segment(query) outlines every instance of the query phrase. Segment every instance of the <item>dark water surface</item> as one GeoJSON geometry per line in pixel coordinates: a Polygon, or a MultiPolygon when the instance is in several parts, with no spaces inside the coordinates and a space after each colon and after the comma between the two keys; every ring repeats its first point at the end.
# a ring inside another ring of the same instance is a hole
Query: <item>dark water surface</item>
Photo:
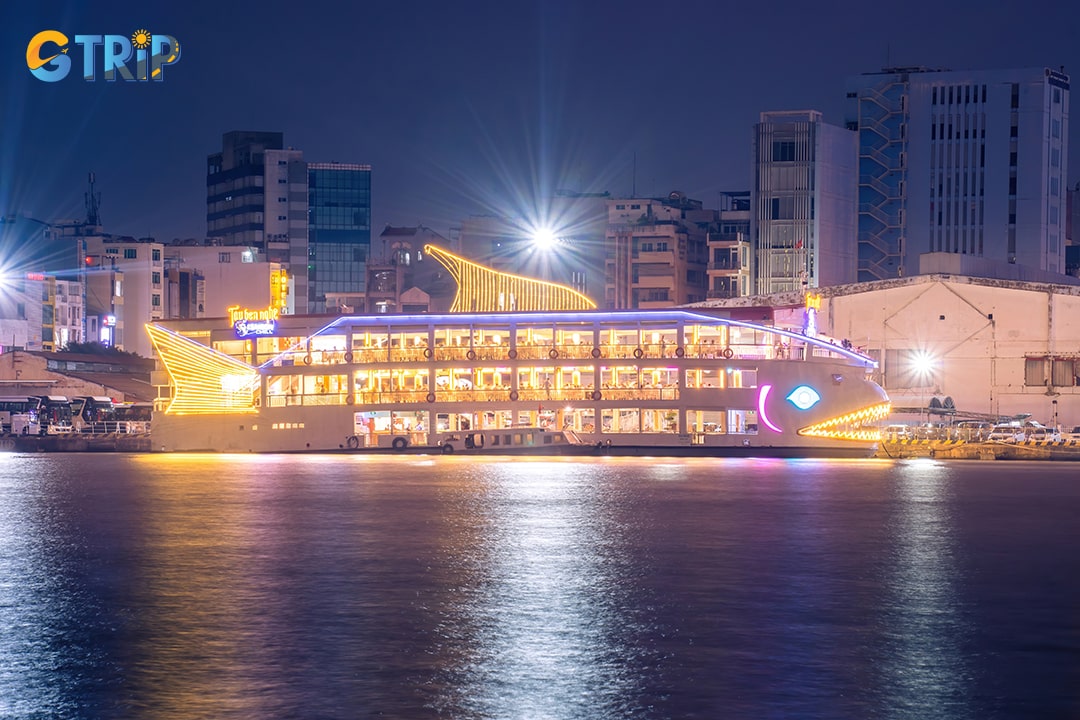
{"type": "Polygon", "coordinates": [[[0,455],[0,718],[55,718],[1080,718],[1080,465],[1056,463],[597,459],[515,460],[459,457],[15,455],[0,455]]]}

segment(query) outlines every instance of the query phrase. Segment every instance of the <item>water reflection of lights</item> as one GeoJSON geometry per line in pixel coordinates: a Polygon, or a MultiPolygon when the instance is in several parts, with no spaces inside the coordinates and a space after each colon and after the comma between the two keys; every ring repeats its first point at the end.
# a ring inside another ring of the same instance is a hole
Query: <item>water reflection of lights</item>
{"type": "MultiPolygon", "coordinates": [[[[76,620],[81,609],[62,588],[63,575],[52,556],[56,543],[49,541],[62,514],[37,503],[36,499],[14,487],[21,473],[12,471],[0,477],[0,717],[32,717],[44,708],[76,715],[78,711],[70,695],[71,686],[79,685],[74,677],[96,661],[85,647],[79,649],[87,653],[81,663],[53,664],[47,660],[57,656],[55,647],[63,647],[65,625],[76,620]]],[[[24,473],[34,465],[48,466],[34,457],[23,454],[12,458],[24,473]]]]}
{"type": "Polygon", "coordinates": [[[963,717],[970,690],[968,684],[970,677],[961,648],[966,643],[968,632],[959,610],[956,545],[949,505],[952,499],[948,466],[938,461],[924,459],[899,464],[896,490],[899,501],[891,535],[893,539],[892,575],[888,585],[892,596],[885,606],[885,618],[891,640],[882,665],[883,685],[895,708],[906,708],[922,717],[963,717]]]}
{"type": "Polygon", "coordinates": [[[610,543],[599,498],[581,497],[596,490],[595,483],[583,482],[580,475],[598,468],[557,461],[486,464],[482,472],[491,490],[486,545],[489,587],[478,595],[479,601],[469,612],[477,629],[476,652],[460,688],[460,703],[478,717],[587,718],[624,716],[628,680],[622,667],[629,652],[616,638],[627,617],[614,596],[619,578],[613,577],[601,550],[610,543]]]}

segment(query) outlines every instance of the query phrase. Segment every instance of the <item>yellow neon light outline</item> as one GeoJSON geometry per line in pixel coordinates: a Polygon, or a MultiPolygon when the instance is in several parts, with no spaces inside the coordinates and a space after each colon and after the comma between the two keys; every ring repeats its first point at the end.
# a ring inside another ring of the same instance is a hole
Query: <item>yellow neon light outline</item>
{"type": "Polygon", "coordinates": [[[229,315],[230,322],[234,324],[240,320],[257,321],[278,321],[280,318],[280,308],[271,305],[269,308],[256,310],[242,307],[238,305],[230,305],[226,310],[229,315]]]}
{"type": "Polygon", "coordinates": [[[255,395],[259,390],[259,374],[249,365],[183,336],[153,324],[148,323],[145,327],[174,388],[174,393],[164,414],[252,414],[258,412],[255,402],[255,395]],[[226,390],[226,384],[235,387],[234,391],[226,390]]]}
{"type": "Polygon", "coordinates": [[[441,248],[428,244],[423,249],[447,268],[457,285],[457,290],[450,312],[493,312],[514,310],[519,312],[536,311],[590,310],[598,306],[586,296],[565,285],[498,271],[468,260],[441,248]],[[514,306],[510,307],[510,297],[514,297],[514,306]],[[501,308],[499,302],[500,294],[504,298],[501,308]]]}
{"type": "Polygon", "coordinates": [[[891,411],[891,403],[886,402],[874,405],[840,416],[817,423],[798,430],[800,436],[818,437],[834,439],[867,442],[880,442],[881,438],[880,428],[870,425],[888,416],[891,411]],[[854,428],[846,427],[855,424],[854,428]]]}

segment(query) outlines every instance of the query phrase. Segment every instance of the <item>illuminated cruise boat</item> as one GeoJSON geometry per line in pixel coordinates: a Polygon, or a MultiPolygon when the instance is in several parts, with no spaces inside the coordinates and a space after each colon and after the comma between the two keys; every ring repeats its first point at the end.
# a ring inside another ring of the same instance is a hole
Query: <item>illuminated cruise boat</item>
{"type": "Polygon", "coordinates": [[[444,452],[472,450],[493,453],[510,445],[517,429],[546,429],[535,442],[566,441],[572,451],[620,454],[864,457],[873,453],[880,438],[878,424],[889,412],[888,396],[869,377],[877,363],[852,349],[800,333],[735,320],[699,310],[513,312],[342,316],[288,316],[234,309],[230,324],[205,319],[166,321],[147,326],[163,369],[151,432],[155,447],[167,451],[311,452],[349,450],[444,452]]]}

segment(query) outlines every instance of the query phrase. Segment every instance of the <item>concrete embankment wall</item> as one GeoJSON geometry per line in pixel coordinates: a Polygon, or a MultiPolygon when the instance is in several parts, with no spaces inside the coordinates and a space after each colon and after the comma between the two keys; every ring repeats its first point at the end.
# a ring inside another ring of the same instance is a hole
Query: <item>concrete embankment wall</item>
{"type": "Polygon", "coordinates": [[[921,457],[932,457],[937,459],[1020,460],[1080,461],[1080,443],[1073,441],[1031,441],[1020,443],[948,441],[930,440],[913,440],[909,441],[882,443],[874,457],[895,459],[921,457]]]}
{"type": "Polygon", "coordinates": [[[0,436],[0,451],[31,452],[149,452],[152,448],[150,435],[96,435],[68,434],[62,435],[30,436],[8,435],[0,436]]]}

